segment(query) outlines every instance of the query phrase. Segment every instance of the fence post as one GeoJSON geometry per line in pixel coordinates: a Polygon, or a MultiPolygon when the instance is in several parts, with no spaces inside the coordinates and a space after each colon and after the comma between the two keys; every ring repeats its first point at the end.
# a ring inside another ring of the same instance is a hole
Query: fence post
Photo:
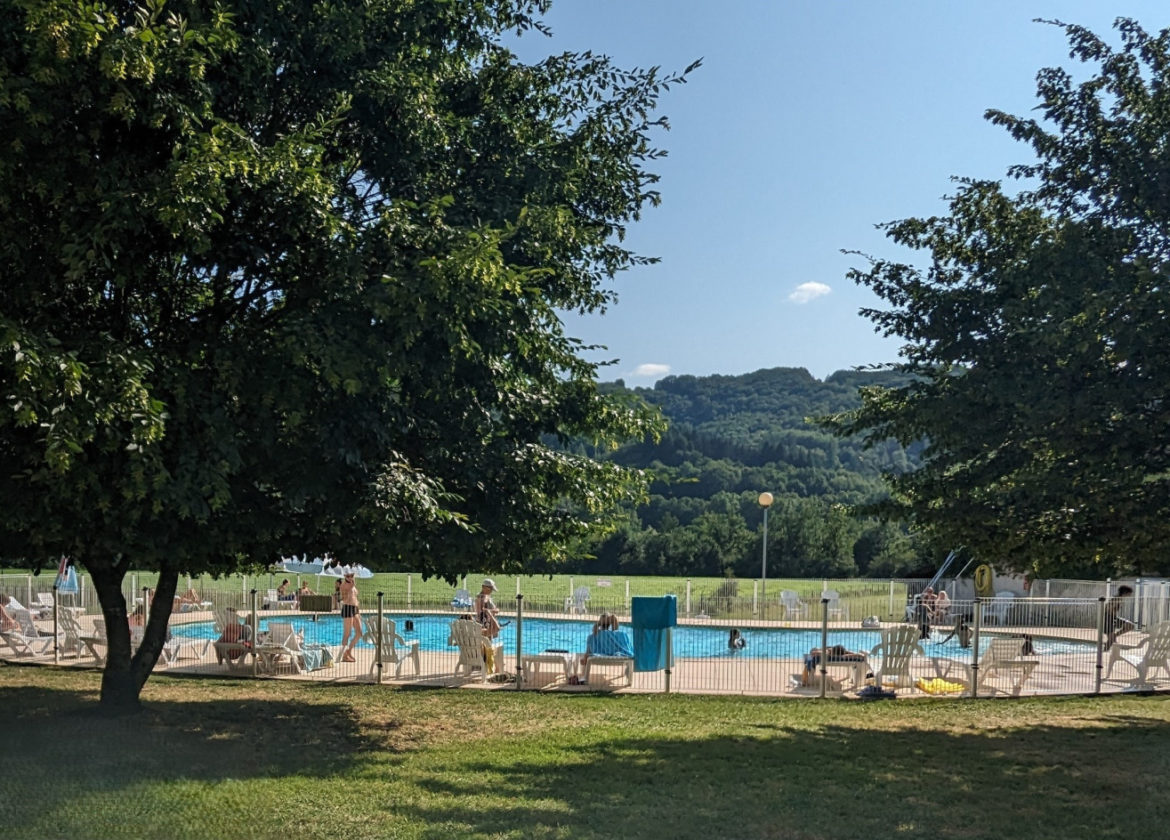
{"type": "Polygon", "coordinates": [[[412,606],[412,575],[408,574],[406,578],[406,605],[409,610],[412,606]]]}
{"type": "Polygon", "coordinates": [[[32,575],[26,575],[26,590],[24,604],[29,607],[33,602],[32,593],[32,575]]]}
{"type": "Polygon", "coordinates": [[[978,698],[979,670],[979,657],[981,629],[983,614],[983,597],[977,597],[974,606],[974,626],[972,646],[971,677],[971,698],[978,698]]]}
{"type": "Polygon", "coordinates": [[[630,583],[628,577],[625,581],[625,609],[627,614],[629,614],[630,606],[630,583]]]}
{"type": "Polygon", "coordinates": [[[382,684],[383,674],[383,626],[384,604],[384,592],[379,591],[376,593],[377,601],[376,648],[375,658],[376,680],[377,684],[382,684]]]}
{"type": "Polygon", "coordinates": [[[686,582],[686,597],[685,612],[689,617],[692,611],[691,602],[692,584],[691,579],[688,578],[686,582]]]}
{"type": "Polygon", "coordinates": [[[665,693],[669,695],[671,687],[671,678],[673,663],[673,627],[667,627],[666,630],[668,650],[667,655],[667,666],[665,670],[665,693]]]}
{"type": "Polygon", "coordinates": [[[820,653],[819,658],[821,679],[819,696],[822,700],[826,697],[827,669],[827,650],[828,608],[829,600],[822,595],[821,603],[822,607],[821,640],[820,653]]]}
{"type": "Polygon", "coordinates": [[[250,589],[250,618],[252,645],[252,674],[255,678],[258,674],[258,664],[256,650],[259,646],[258,623],[259,625],[257,608],[258,598],[258,593],[256,589],[250,589]]]}
{"type": "Polygon", "coordinates": [[[753,589],[752,610],[753,614],[757,614],[759,610],[758,598],[759,588],[759,581],[753,581],[753,589]]]}
{"type": "Polygon", "coordinates": [[[1136,579],[1136,586],[1134,612],[1134,620],[1135,626],[1139,628],[1143,626],[1143,616],[1145,612],[1143,608],[1144,593],[1143,592],[1143,582],[1140,577],[1136,579]]]}
{"type": "Polygon", "coordinates": [[[58,616],[59,612],[58,589],[55,582],[52,590],[53,604],[53,623],[54,645],[54,664],[59,664],[59,621],[58,616]]]}
{"type": "Polygon", "coordinates": [[[887,616],[891,617],[895,615],[894,610],[894,582],[892,578],[889,582],[889,599],[887,616]]]}
{"type": "Polygon", "coordinates": [[[1097,622],[1097,639],[1096,650],[1095,683],[1094,694],[1101,694],[1101,686],[1103,679],[1103,662],[1105,627],[1105,610],[1106,598],[1098,597],[1097,622]]]}
{"type": "MultiPolygon", "coordinates": [[[[523,613],[523,595],[518,591],[516,597],[517,606],[516,613],[516,689],[520,691],[523,687],[524,672],[523,674],[522,645],[523,613]]],[[[517,588],[519,591],[519,578],[517,578],[517,588]]]]}

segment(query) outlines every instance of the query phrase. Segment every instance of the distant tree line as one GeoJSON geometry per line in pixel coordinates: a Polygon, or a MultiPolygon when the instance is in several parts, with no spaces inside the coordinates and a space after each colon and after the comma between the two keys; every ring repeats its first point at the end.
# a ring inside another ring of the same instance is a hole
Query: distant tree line
{"type": "Polygon", "coordinates": [[[853,516],[851,509],[886,497],[882,473],[903,473],[916,467],[918,447],[888,442],[864,448],[859,441],[838,438],[811,424],[808,419],[858,407],[861,385],[899,385],[906,377],[890,373],[838,372],[820,382],[803,369],[778,368],[737,376],[671,376],[648,388],[627,389],[620,380],[609,388],[631,393],[658,407],[671,426],[660,440],[629,444],[612,453],[590,453],[651,474],[650,495],[643,504],[631,508],[619,529],[585,544],[570,569],[584,573],[758,577],[761,571],[763,511],[758,502],[760,492],[771,491],[775,500],[769,511],[768,576],[899,576],[925,573],[933,567],[933,549],[912,536],[905,526],[853,516]]]}

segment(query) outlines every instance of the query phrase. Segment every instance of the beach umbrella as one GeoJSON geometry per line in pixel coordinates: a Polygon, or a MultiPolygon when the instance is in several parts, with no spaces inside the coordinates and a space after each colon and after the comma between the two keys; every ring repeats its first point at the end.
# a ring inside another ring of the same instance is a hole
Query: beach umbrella
{"type": "Polygon", "coordinates": [[[358,579],[368,579],[374,576],[373,571],[360,564],[353,564],[351,565],[335,565],[327,566],[318,574],[325,576],[339,578],[351,573],[358,579]]]}

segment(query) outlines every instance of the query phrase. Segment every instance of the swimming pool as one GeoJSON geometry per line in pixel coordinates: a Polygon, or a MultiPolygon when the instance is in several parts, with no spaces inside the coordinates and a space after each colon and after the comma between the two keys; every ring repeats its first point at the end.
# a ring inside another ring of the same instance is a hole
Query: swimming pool
{"type": "MultiPolygon", "coordinates": [[[[739,659],[798,658],[822,644],[820,630],[740,627],[748,647],[732,652],[727,647],[728,628],[696,625],[682,625],[674,629],[673,644],[675,657],[739,659]]],[[[523,653],[533,654],[552,649],[573,652],[583,651],[592,626],[591,620],[525,618],[523,628],[523,653]]],[[[387,617],[395,621],[399,634],[408,640],[419,640],[421,651],[446,652],[453,650],[447,643],[452,615],[387,613],[387,617]]],[[[304,634],[306,643],[341,644],[342,619],[337,615],[319,616],[271,616],[271,620],[289,623],[304,634]]],[[[829,630],[829,645],[844,645],[849,650],[867,652],[880,642],[880,631],[859,630],[829,630]]],[[[1092,644],[1036,638],[1034,645],[1037,654],[1088,654],[1096,651],[1092,644]]],[[[955,638],[943,645],[938,641],[945,634],[935,631],[935,638],[921,642],[926,656],[960,659],[972,657],[971,651],[962,649],[955,638]]],[[[217,636],[212,621],[175,626],[172,634],[186,638],[211,639],[217,636]]],[[[507,655],[514,654],[516,645],[516,624],[503,616],[500,640],[507,655]]],[[[990,633],[981,636],[981,652],[990,643],[990,633]]],[[[260,618],[260,630],[266,630],[270,616],[260,618]]]]}

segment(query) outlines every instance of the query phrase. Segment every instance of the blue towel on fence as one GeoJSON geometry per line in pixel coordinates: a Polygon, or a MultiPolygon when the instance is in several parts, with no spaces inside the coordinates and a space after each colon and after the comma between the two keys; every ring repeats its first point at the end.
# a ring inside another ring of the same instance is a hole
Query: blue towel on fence
{"type": "Polygon", "coordinates": [[[677,600],[674,595],[659,597],[637,596],[631,599],[631,624],[633,632],[635,672],[663,670],[671,665],[671,656],[668,629],[677,625],[677,600]]]}

